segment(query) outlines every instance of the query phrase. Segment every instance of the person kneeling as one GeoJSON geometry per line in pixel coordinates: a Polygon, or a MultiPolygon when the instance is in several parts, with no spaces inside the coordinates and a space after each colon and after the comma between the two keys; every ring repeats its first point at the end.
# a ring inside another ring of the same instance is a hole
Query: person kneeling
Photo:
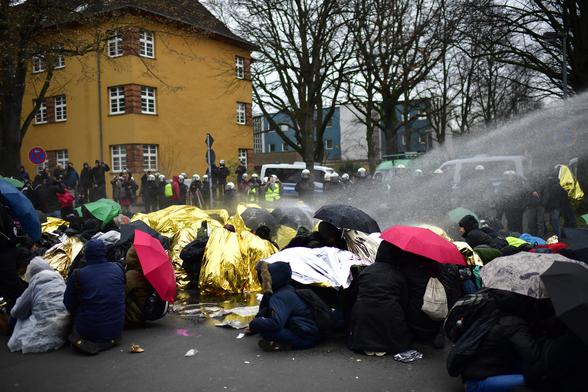
{"type": "Polygon", "coordinates": [[[260,333],[262,338],[259,343],[260,347],[266,351],[276,351],[294,349],[308,349],[319,343],[321,335],[310,308],[296,293],[295,289],[290,283],[292,272],[290,265],[285,262],[276,262],[268,265],[262,261],[260,268],[261,282],[264,289],[264,294],[260,306],[259,312],[246,330],[248,334],[260,333]]]}
{"type": "Polygon", "coordinates": [[[68,279],[63,301],[66,307],[73,317],[74,323],[73,331],[69,338],[70,342],[78,349],[89,354],[96,354],[115,345],[121,336],[125,318],[125,277],[122,267],[117,264],[106,259],[106,248],[102,240],[89,240],[85,246],[86,267],[73,270],[68,279]]]}

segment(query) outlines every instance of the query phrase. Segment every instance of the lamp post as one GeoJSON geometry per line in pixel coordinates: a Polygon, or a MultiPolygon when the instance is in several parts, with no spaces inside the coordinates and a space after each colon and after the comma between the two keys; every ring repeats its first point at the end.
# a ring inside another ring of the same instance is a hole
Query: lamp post
{"type": "Polygon", "coordinates": [[[561,39],[562,43],[562,83],[563,97],[564,101],[567,98],[568,94],[567,90],[568,86],[567,77],[567,35],[565,32],[553,31],[543,33],[542,37],[546,40],[556,42],[561,39]]]}

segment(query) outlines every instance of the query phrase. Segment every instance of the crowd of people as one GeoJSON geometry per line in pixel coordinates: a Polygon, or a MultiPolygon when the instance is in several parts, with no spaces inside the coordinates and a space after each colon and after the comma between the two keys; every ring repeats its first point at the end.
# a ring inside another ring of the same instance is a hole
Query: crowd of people
{"type": "MultiPolygon", "coordinates": [[[[514,173],[506,172],[496,201],[480,195],[470,207],[480,215],[462,215],[454,228],[466,244],[455,263],[443,263],[422,254],[409,251],[383,237],[374,244],[367,234],[360,240],[362,252],[350,244],[346,229],[321,220],[314,232],[302,226],[284,248],[333,248],[365,257],[367,247],[375,247],[368,267],[352,267],[350,287],[340,289],[302,284],[295,280],[288,260],[269,263],[260,259],[255,267],[263,292],[258,313],[245,330],[246,335],[260,334],[259,346],[266,352],[312,348],[335,333],[344,334],[349,349],[370,356],[404,353],[418,345],[430,345],[438,349],[445,347],[448,338],[452,343],[447,360],[449,374],[461,377],[467,391],[583,391],[583,364],[588,356],[588,345],[564,319],[557,316],[552,301],[486,287],[479,272],[499,259],[525,253],[560,253],[583,265],[588,262],[585,253],[569,250],[561,238],[560,216],[564,216],[564,229],[577,226],[568,191],[558,181],[557,173],[543,182],[525,182],[514,173]],[[550,215],[550,233],[538,217],[535,232],[522,234],[523,212],[542,207],[534,216],[550,215]],[[477,256],[479,263],[463,261],[477,256]],[[543,238],[555,233],[555,241],[543,238]]],[[[0,326],[11,335],[7,345],[11,351],[42,352],[60,348],[67,340],[79,351],[94,355],[119,343],[125,327],[140,327],[163,316],[168,308],[144,274],[136,249],[129,239],[122,240],[121,221],[100,222],[85,215],[72,217],[74,204],[104,198],[106,164],[97,161],[92,169],[86,163],[79,177],[72,164],[39,173],[32,182],[22,168],[23,192],[37,209],[49,216],[64,217],[70,225],[65,234],[79,236],[84,249],[71,265],[65,279],[42,258],[46,250],[41,243],[32,241],[15,220],[8,204],[3,202],[0,207],[0,297],[4,298],[8,317],[0,318],[0,326]]],[[[282,184],[276,176],[261,179],[255,174],[249,175],[243,161],[236,170],[237,186],[226,180],[230,174],[222,159],[215,175],[194,175],[188,180],[185,172],[172,177],[170,183],[159,173],[145,172],[138,186],[130,172],[124,171],[112,180],[113,196],[128,216],[138,194],[142,198],[146,213],[175,204],[209,208],[210,197],[224,200],[224,206],[233,215],[239,202],[254,202],[276,207],[282,196],[282,184]]],[[[360,168],[351,180],[349,175],[330,174],[324,181],[324,194],[360,194],[368,189],[391,187],[360,168]]],[[[180,257],[184,262],[183,267],[196,290],[209,232],[205,220],[193,241],[184,247],[180,257]]],[[[315,184],[309,170],[302,170],[295,189],[302,201],[316,201],[315,184]]],[[[252,233],[278,248],[268,226],[250,227],[252,233]]],[[[166,250],[170,248],[169,239],[150,230],[166,250]]],[[[222,229],[234,232],[236,227],[226,224],[222,229]]],[[[397,181],[413,176],[405,171],[397,181]]]]}

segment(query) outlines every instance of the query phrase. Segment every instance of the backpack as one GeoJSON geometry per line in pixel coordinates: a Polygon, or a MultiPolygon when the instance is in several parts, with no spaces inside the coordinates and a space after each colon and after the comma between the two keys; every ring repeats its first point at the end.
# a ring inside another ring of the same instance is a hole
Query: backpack
{"type": "Polygon", "coordinates": [[[171,198],[173,195],[173,190],[172,185],[168,183],[168,184],[165,185],[164,190],[164,194],[166,198],[171,198]]]}
{"type": "Polygon", "coordinates": [[[477,351],[481,343],[500,315],[494,299],[488,295],[487,290],[482,290],[478,292],[479,293],[467,295],[458,300],[449,312],[444,325],[444,329],[447,337],[456,344],[449,351],[446,364],[448,372],[451,376],[456,377],[461,374],[464,366],[473,357],[477,355],[477,351]]]}
{"type": "Polygon", "coordinates": [[[150,296],[146,298],[143,308],[143,315],[146,321],[151,321],[158,320],[167,314],[169,307],[169,303],[162,300],[155,290],[154,290],[150,296]]]}
{"type": "Polygon", "coordinates": [[[332,311],[328,305],[313,291],[310,289],[297,289],[296,294],[309,306],[315,322],[322,336],[326,336],[335,326],[335,322],[332,311]]]}

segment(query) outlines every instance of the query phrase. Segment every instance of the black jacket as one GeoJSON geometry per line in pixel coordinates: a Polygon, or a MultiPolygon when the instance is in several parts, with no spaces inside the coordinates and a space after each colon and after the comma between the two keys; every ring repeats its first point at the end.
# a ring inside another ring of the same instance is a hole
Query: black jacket
{"type": "Polygon", "coordinates": [[[366,351],[385,352],[394,354],[405,350],[409,347],[412,337],[406,319],[405,310],[408,305],[408,288],[406,280],[402,274],[393,264],[384,247],[380,246],[375,262],[363,270],[357,280],[358,294],[351,313],[350,329],[348,339],[349,349],[366,351]]]}
{"type": "Polygon", "coordinates": [[[65,188],[58,183],[55,182],[44,184],[38,188],[37,193],[41,207],[42,212],[48,213],[61,210],[60,205],[56,195],[58,193],[63,193],[65,188]]]}
{"type": "Polygon", "coordinates": [[[475,380],[481,380],[489,377],[516,373],[522,364],[523,372],[535,365],[540,357],[540,347],[532,336],[528,324],[518,317],[505,315],[499,318],[486,335],[470,361],[463,366],[461,375],[464,381],[475,380]]]}
{"type": "Polygon", "coordinates": [[[542,202],[544,206],[547,211],[558,210],[563,209],[570,206],[570,203],[567,192],[562,188],[557,178],[549,178],[547,183],[544,188],[542,194],[542,202]]]}
{"type": "Polygon", "coordinates": [[[91,178],[91,183],[92,183],[98,186],[104,186],[105,184],[105,172],[111,171],[110,170],[109,166],[105,164],[102,164],[97,167],[96,166],[91,169],[90,180],[91,178]]]}
{"type": "Polygon", "coordinates": [[[477,247],[481,245],[485,245],[493,248],[500,249],[508,245],[508,243],[504,243],[497,238],[490,235],[479,228],[478,222],[474,216],[470,215],[465,215],[459,222],[459,226],[463,228],[465,232],[464,231],[463,237],[466,242],[473,248],[477,247]]]}

